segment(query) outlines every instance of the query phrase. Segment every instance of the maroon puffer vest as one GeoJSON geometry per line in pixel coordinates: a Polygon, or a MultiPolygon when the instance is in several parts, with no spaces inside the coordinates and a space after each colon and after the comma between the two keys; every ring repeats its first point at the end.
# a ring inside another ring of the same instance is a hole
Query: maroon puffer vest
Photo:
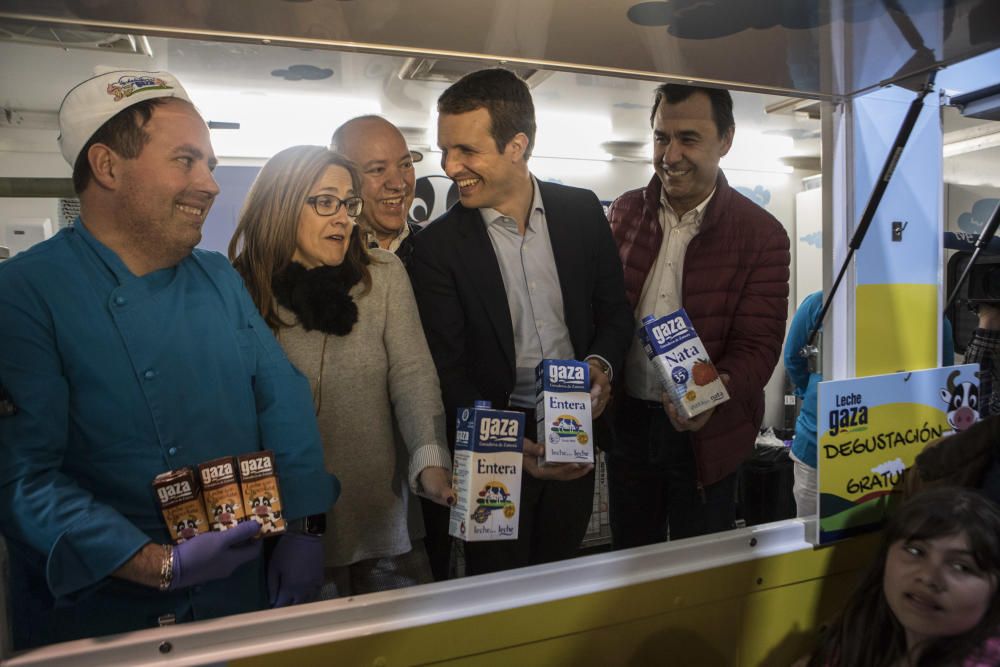
{"type": "MultiPolygon", "coordinates": [[[[682,283],[682,302],[718,371],[730,374],[730,401],[720,406],[705,427],[693,435],[700,484],[708,485],[728,476],[751,452],[764,411],[763,390],[780,356],[787,316],[790,253],[788,236],[778,220],[731,188],[720,170],[714,196],[707,206],[699,231],[686,250],[682,283]]],[[[627,192],[610,205],[609,218],[624,268],[626,294],[634,310],[647,277],[657,257],[663,237],[658,218],[661,183],[655,174],[646,188],[627,192]]]]}

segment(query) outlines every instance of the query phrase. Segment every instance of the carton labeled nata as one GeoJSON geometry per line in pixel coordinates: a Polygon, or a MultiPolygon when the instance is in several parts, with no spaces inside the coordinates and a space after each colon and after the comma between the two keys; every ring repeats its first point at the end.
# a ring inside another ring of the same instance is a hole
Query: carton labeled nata
{"type": "Polygon", "coordinates": [[[594,457],[589,366],[586,362],[571,360],[547,360],[540,362],[536,369],[536,413],[538,442],[544,445],[546,451],[540,460],[544,463],[594,463],[594,457]]]}
{"type": "Polygon", "coordinates": [[[524,413],[491,409],[489,401],[477,401],[475,407],[459,409],[453,467],[453,485],[458,499],[451,509],[449,534],[465,541],[484,541],[517,539],[520,502],[524,424],[524,413]]]}
{"type": "Polygon", "coordinates": [[[659,318],[648,316],[643,319],[638,335],[650,360],[656,369],[663,387],[679,414],[689,419],[700,414],[729,399],[728,393],[692,324],[684,308],[659,318]]]}

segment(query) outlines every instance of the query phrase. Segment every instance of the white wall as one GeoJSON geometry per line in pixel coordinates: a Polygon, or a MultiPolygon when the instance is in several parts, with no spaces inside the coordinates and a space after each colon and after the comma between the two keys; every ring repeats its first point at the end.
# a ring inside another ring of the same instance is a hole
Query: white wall
{"type": "Polygon", "coordinates": [[[818,187],[801,192],[796,195],[795,235],[793,239],[793,247],[795,254],[793,281],[795,288],[793,299],[795,308],[811,293],[822,290],[822,188],[818,187]]]}
{"type": "Polygon", "coordinates": [[[13,256],[37,243],[50,237],[60,228],[59,200],[51,198],[0,198],[0,246],[7,248],[7,253],[0,253],[0,260],[7,254],[13,256]]]}
{"type": "MultiPolygon", "coordinates": [[[[53,130],[33,130],[0,128],[0,177],[71,178],[71,170],[58,151],[56,140],[57,132],[53,130]]],[[[8,227],[25,219],[37,219],[48,218],[51,222],[51,232],[58,231],[60,220],[58,200],[53,198],[42,198],[0,197],[0,245],[11,247],[11,254],[22,248],[15,247],[21,239],[9,237],[8,227]]]]}
{"type": "Polygon", "coordinates": [[[13,128],[0,128],[0,177],[35,177],[70,178],[73,172],[59,151],[57,141],[58,132],[54,130],[44,130],[13,128]]]}

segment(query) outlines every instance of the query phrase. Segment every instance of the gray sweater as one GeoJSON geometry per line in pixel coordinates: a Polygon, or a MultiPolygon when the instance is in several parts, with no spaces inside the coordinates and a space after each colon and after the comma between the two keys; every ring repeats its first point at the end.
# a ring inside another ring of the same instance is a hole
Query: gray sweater
{"type": "MultiPolygon", "coordinates": [[[[371,250],[371,290],[362,295],[363,283],[356,284],[350,292],[358,307],[358,321],[347,336],[328,335],[318,331],[306,331],[299,325],[279,330],[278,338],[292,363],[309,379],[315,402],[320,402],[317,418],[324,445],[326,469],[341,479],[341,497],[327,514],[327,530],[324,538],[327,567],[342,566],[366,559],[398,555],[411,550],[411,541],[423,537],[423,526],[409,491],[418,492],[418,473],[428,466],[452,467],[446,445],[443,410],[438,379],[424,335],[407,272],[394,254],[378,249],[371,250]],[[325,360],[319,377],[325,338],[325,360]]],[[[295,315],[279,306],[279,314],[285,322],[297,322],[295,315]]]]}

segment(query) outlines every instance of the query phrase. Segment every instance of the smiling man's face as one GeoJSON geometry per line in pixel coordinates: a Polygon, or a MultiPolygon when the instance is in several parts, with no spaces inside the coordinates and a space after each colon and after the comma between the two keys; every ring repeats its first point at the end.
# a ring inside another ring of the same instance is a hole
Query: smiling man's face
{"type": "Polygon", "coordinates": [[[220,189],[212,174],[216,161],[205,122],[191,104],[182,100],[170,100],[155,107],[149,120],[142,128],[150,138],[136,158],[118,160],[120,185],[117,208],[126,224],[133,248],[155,263],[167,266],[175,264],[188,255],[201,240],[203,224],[220,189]]]}
{"type": "Polygon", "coordinates": [[[405,225],[414,196],[415,184],[415,171],[413,161],[404,137],[395,126],[381,118],[362,118],[350,122],[343,132],[343,136],[337,147],[347,158],[357,164],[362,176],[362,195],[364,206],[360,221],[381,242],[390,240],[399,234],[405,225]]]}
{"type": "Polygon", "coordinates": [[[721,158],[727,154],[731,146],[735,129],[731,127],[720,137],[714,119],[710,98],[704,92],[696,91],[687,98],[673,105],[662,98],[657,108],[653,123],[653,139],[654,143],[653,166],[660,179],[668,200],[678,215],[682,215],[702,202],[712,191],[715,186],[721,158]]]}

